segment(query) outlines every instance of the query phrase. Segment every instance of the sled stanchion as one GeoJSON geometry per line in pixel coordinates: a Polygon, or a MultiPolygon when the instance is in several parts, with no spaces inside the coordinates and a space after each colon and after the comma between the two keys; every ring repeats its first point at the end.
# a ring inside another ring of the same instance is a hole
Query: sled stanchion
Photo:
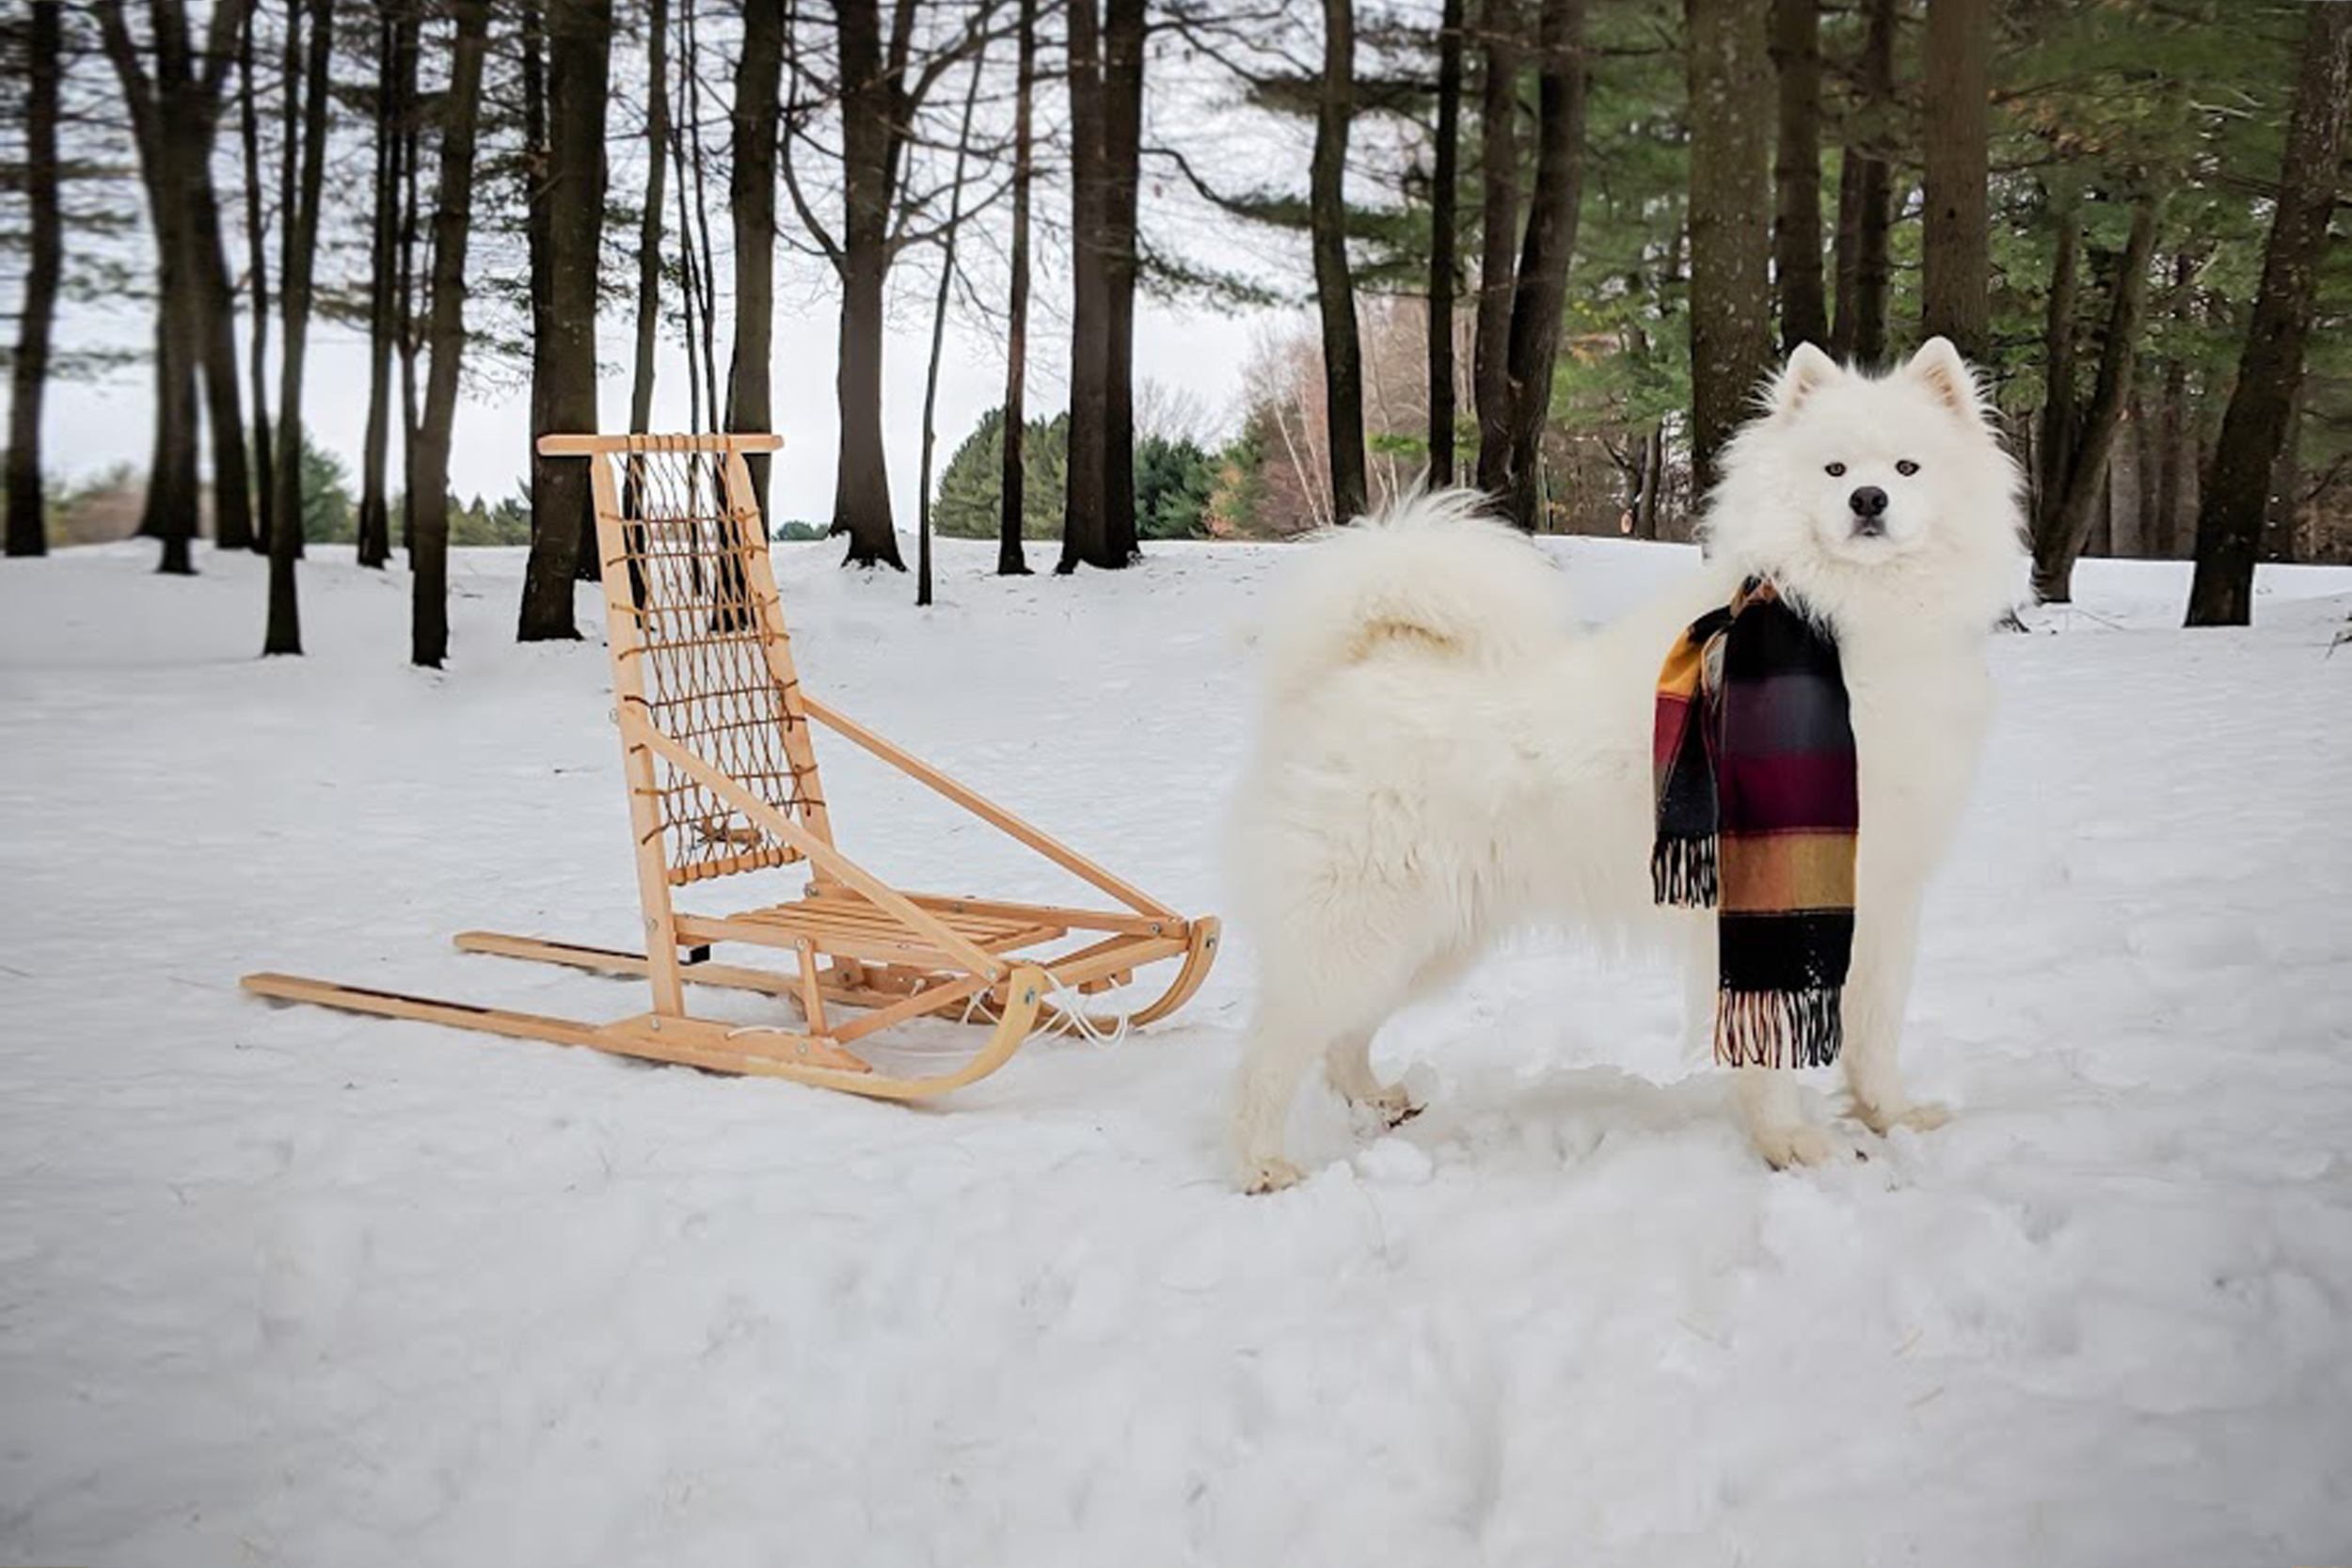
{"type": "Polygon", "coordinates": [[[540,453],[589,461],[644,950],[483,930],[458,934],[460,949],[647,982],[652,1010],[599,1023],[276,974],[247,975],[246,988],[267,997],[747,1075],[771,1076],[873,1098],[913,1100],[949,1092],[999,1069],[1037,1029],[1073,1027],[1094,1038],[1165,1016],[1199,990],[1218,945],[1216,919],[1185,916],[1010,812],[802,690],[745,454],[779,450],[775,436],[560,436],[541,437],[540,453]],[[820,724],[1124,907],[1093,909],[903,891],[837,847],[810,736],[820,724]],[[888,1032],[925,1018],[985,1027],[986,1037],[949,1071],[915,1075],[888,1069],[888,1032]],[[713,914],[678,908],[676,890],[799,864],[809,879],[798,897],[713,914]],[[1135,982],[1137,969],[1173,963],[1174,974],[1155,1000],[1114,1022],[1052,1006],[1135,982]],[[787,1004],[788,1025],[711,1019],[691,1010],[690,987],[744,990],[787,1004]],[[774,952],[767,962],[712,960],[713,943],[774,952]]]}
{"type": "MultiPolygon", "coordinates": [[[[659,798],[652,763],[639,749],[624,745],[623,764],[635,851],[634,857],[649,964],[648,973],[656,1011],[682,1017],[684,1005],[677,956],[675,913],[667,895],[667,873],[660,853],[659,798]]],[[[592,493],[606,598],[615,712],[622,716],[644,706],[644,632],[628,598],[636,592],[628,574],[614,574],[610,563],[626,553],[619,501],[613,491],[610,463],[592,460],[592,493]]]]}

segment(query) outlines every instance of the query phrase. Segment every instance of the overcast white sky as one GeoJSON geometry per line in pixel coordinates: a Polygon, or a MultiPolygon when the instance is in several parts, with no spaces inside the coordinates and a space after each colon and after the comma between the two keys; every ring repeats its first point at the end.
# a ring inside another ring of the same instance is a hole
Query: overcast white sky
{"type": "MultiPolygon", "coordinates": [[[[1308,329],[1311,277],[1301,240],[1236,222],[1200,201],[1157,163],[1145,170],[1141,217],[1148,240],[1195,261],[1246,276],[1302,304],[1292,309],[1248,309],[1138,298],[1135,374],[1200,414],[1204,437],[1223,437],[1238,426],[1244,365],[1257,337],[1273,330],[1308,329]]],[[[776,426],[788,444],[772,475],[771,506],[777,521],[830,516],[837,425],[834,386],[838,295],[829,267],[795,245],[788,217],[778,268],[773,389],[776,426]]],[[[1171,46],[1154,52],[1147,139],[1176,143],[1226,189],[1304,184],[1311,124],[1266,116],[1237,103],[1223,66],[1171,46]]],[[[152,366],[129,364],[99,385],[52,382],[45,417],[45,461],[55,478],[78,479],[120,463],[144,469],[151,447],[152,366]]],[[[935,260],[918,249],[895,270],[884,388],[884,428],[895,515],[901,530],[914,527],[923,389],[935,260]]],[[[519,365],[487,370],[471,355],[453,449],[452,485],[462,499],[507,495],[525,474],[528,452],[528,394],[519,365]]],[[[1049,179],[1040,188],[1028,382],[1031,413],[1050,416],[1067,402],[1067,190],[1049,179]]],[[[356,479],[366,403],[364,337],[351,328],[313,323],[305,404],[314,439],[343,455],[356,479]]],[[[952,311],[937,417],[940,465],[1000,396],[1005,369],[1001,324],[952,311]]],[[[151,342],[153,303],[142,296],[112,306],[72,302],[62,307],[55,336],[59,349],[119,346],[144,352],[151,342]]],[[[602,321],[601,428],[626,428],[632,306],[607,304],[602,321]]],[[[655,428],[688,429],[683,349],[665,341],[658,372],[655,428]]],[[[985,219],[961,264],[996,308],[1001,291],[1001,212],[985,219]]],[[[634,143],[622,124],[614,127],[615,182],[635,180],[634,143]]],[[[1358,133],[1359,154],[1370,154],[1395,133],[1369,116],[1358,133]]],[[[336,178],[366,178],[353,143],[342,149],[336,178]]],[[[490,264],[519,264],[519,242],[511,239],[490,256],[490,264]]],[[[731,311],[723,308],[719,328],[723,385],[731,311]]],[[[15,280],[0,280],[11,314],[15,280]]],[[[232,266],[243,248],[231,234],[232,266]]]]}
{"type": "MultiPolygon", "coordinates": [[[[774,472],[771,507],[777,521],[830,516],[837,429],[834,379],[837,323],[825,299],[795,300],[777,321],[774,389],[776,424],[788,445],[774,472]]],[[[1219,435],[1230,434],[1252,334],[1283,318],[1267,312],[1252,316],[1139,301],[1136,361],[1139,377],[1194,395],[1219,435]]],[[[54,476],[79,478],[121,462],[144,468],[151,439],[151,366],[126,366],[102,385],[53,383],[46,408],[44,456],[54,476]]],[[[504,495],[522,478],[529,439],[527,388],[510,377],[495,385],[474,385],[460,404],[453,451],[453,486],[462,499],[504,495]]],[[[910,312],[893,324],[886,371],[884,414],[896,515],[902,529],[914,528],[928,323],[910,312]]],[[[315,334],[306,370],[310,390],[304,400],[316,439],[344,455],[356,476],[365,412],[365,340],[346,330],[326,327],[315,334]]],[[[951,324],[942,374],[938,421],[940,465],[984,411],[1001,402],[1005,361],[999,338],[951,324]]],[[[1066,342],[1057,331],[1033,346],[1028,399],[1034,412],[1052,413],[1066,403],[1066,342]]],[[[86,344],[95,340],[141,341],[151,329],[143,300],[119,322],[77,309],[58,324],[60,342],[86,344]]],[[[685,362],[675,346],[666,344],[657,377],[656,427],[686,429],[685,362]]],[[[608,430],[627,425],[627,375],[615,374],[602,388],[600,420],[608,430]]],[[[603,357],[610,368],[626,364],[628,323],[608,314],[603,357]]]]}

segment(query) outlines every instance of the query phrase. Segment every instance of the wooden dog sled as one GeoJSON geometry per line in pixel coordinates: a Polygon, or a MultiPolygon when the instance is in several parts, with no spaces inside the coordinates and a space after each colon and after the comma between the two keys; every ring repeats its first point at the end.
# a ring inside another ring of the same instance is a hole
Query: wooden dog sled
{"type": "Polygon", "coordinates": [[[649,979],[651,1009],[600,1024],[268,973],[245,976],[246,989],[268,996],[731,1072],[776,1076],[872,1097],[912,1100],[946,1092],[992,1073],[1036,1030],[1146,1024],[1173,1011],[1198,990],[1215,958],[1219,928],[1214,917],[1186,917],[803,691],[796,675],[745,455],[781,447],[773,436],[548,436],[542,454],[589,460],[645,946],[642,953],[480,930],[458,935],[460,949],[649,979]],[[1073,908],[900,891],[838,849],[810,737],[819,725],[936,792],[1109,896],[1118,909],[1073,908]],[[896,1026],[925,1017],[978,1024],[989,1032],[974,1052],[940,1071],[894,1073],[859,1053],[896,1026]],[[800,896],[714,915],[679,909],[678,889],[797,864],[809,874],[800,896]],[[689,986],[724,987],[779,997],[798,1011],[789,1029],[699,1017],[688,1009],[689,986]],[[1173,963],[1164,992],[1121,1021],[1089,1016],[1082,998],[1130,983],[1137,969],[1173,963]],[[760,950],[745,961],[715,961],[720,945],[760,950]]]}

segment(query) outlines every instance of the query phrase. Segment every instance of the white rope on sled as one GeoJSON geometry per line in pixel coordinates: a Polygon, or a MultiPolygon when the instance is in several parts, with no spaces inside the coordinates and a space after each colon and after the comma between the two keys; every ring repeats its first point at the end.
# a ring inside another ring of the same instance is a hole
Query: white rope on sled
{"type": "MultiPolygon", "coordinates": [[[[1057,1016],[1040,1033],[1050,1039],[1075,1035],[1101,1049],[1112,1049],[1125,1042],[1132,1030],[1132,1010],[1121,1008],[1108,1027],[1095,1022],[1085,1010],[1085,994],[1059,978],[1050,968],[1040,966],[1046,981],[1046,999],[1057,1016]]],[[[723,1037],[729,1040],[752,1034],[801,1035],[801,1031],[773,1025],[751,1023],[728,1029],[723,1037]]],[[[990,998],[987,988],[974,991],[958,1022],[970,1024],[977,1010],[990,998]]],[[[891,1049],[913,1054],[949,1055],[950,1051],[925,1051],[896,1047],[891,1049]]]]}
{"type": "MultiPolygon", "coordinates": [[[[1073,1034],[1103,1049],[1111,1049],[1124,1042],[1132,1029],[1132,1010],[1122,1009],[1116,1014],[1116,1022],[1107,1028],[1096,1022],[1086,1013],[1084,994],[1061,980],[1050,968],[1040,966],[1047,983],[1047,998],[1057,1017],[1041,1032],[1047,1038],[1064,1037],[1073,1034]]],[[[971,1023],[974,1012],[988,996],[986,990],[976,992],[962,1012],[961,1022],[971,1023]]]]}
{"type": "Polygon", "coordinates": [[[1053,999],[1059,1017],[1047,1033],[1051,1037],[1073,1031],[1093,1045],[1105,1049],[1115,1048],[1125,1041],[1131,1030],[1131,1011],[1122,1009],[1117,1013],[1115,1023],[1107,1030],[1097,1023],[1084,1011],[1084,994],[1068,986],[1049,969],[1043,971],[1049,983],[1049,997],[1053,999]]]}

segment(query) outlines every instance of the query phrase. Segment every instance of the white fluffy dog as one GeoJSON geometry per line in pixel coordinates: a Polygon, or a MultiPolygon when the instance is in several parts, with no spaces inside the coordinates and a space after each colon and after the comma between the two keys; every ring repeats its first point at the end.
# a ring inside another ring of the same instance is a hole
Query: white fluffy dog
{"type": "MultiPolygon", "coordinates": [[[[1975,378],[1951,344],[1938,338],[1884,377],[1846,370],[1809,346],[1799,350],[1726,451],[1703,522],[1709,555],[1683,584],[1598,631],[1576,630],[1550,562],[1514,531],[1478,518],[1474,494],[1422,495],[1303,549],[1263,615],[1263,710],[1228,837],[1237,915],[1256,943],[1262,976],[1235,1093],[1242,1182],[1253,1192],[1284,1188],[1301,1176],[1284,1155],[1285,1126],[1301,1076],[1319,1058],[1335,1091],[1396,1121],[1418,1108],[1371,1069],[1373,1035],[1396,1008],[1442,986],[1513,928],[1550,925],[1688,954],[1693,1039],[1707,1041],[1715,989],[1715,914],[1653,903],[1652,719],[1661,663],[1688,625],[1758,574],[1836,635],[1857,750],[1856,929],[1844,1001],[1844,1070],[1858,1118],[1875,1131],[1939,1126],[1948,1113],[1906,1095],[1897,1058],[1923,889],[1959,817],[1989,714],[1983,641],[2021,591],[2019,475],[1991,429],[1975,378]]],[[[1734,1097],[1756,1149],[1773,1165],[1820,1163],[1839,1146],[1805,1119],[1788,1069],[1739,1069],[1734,1097]]]]}

